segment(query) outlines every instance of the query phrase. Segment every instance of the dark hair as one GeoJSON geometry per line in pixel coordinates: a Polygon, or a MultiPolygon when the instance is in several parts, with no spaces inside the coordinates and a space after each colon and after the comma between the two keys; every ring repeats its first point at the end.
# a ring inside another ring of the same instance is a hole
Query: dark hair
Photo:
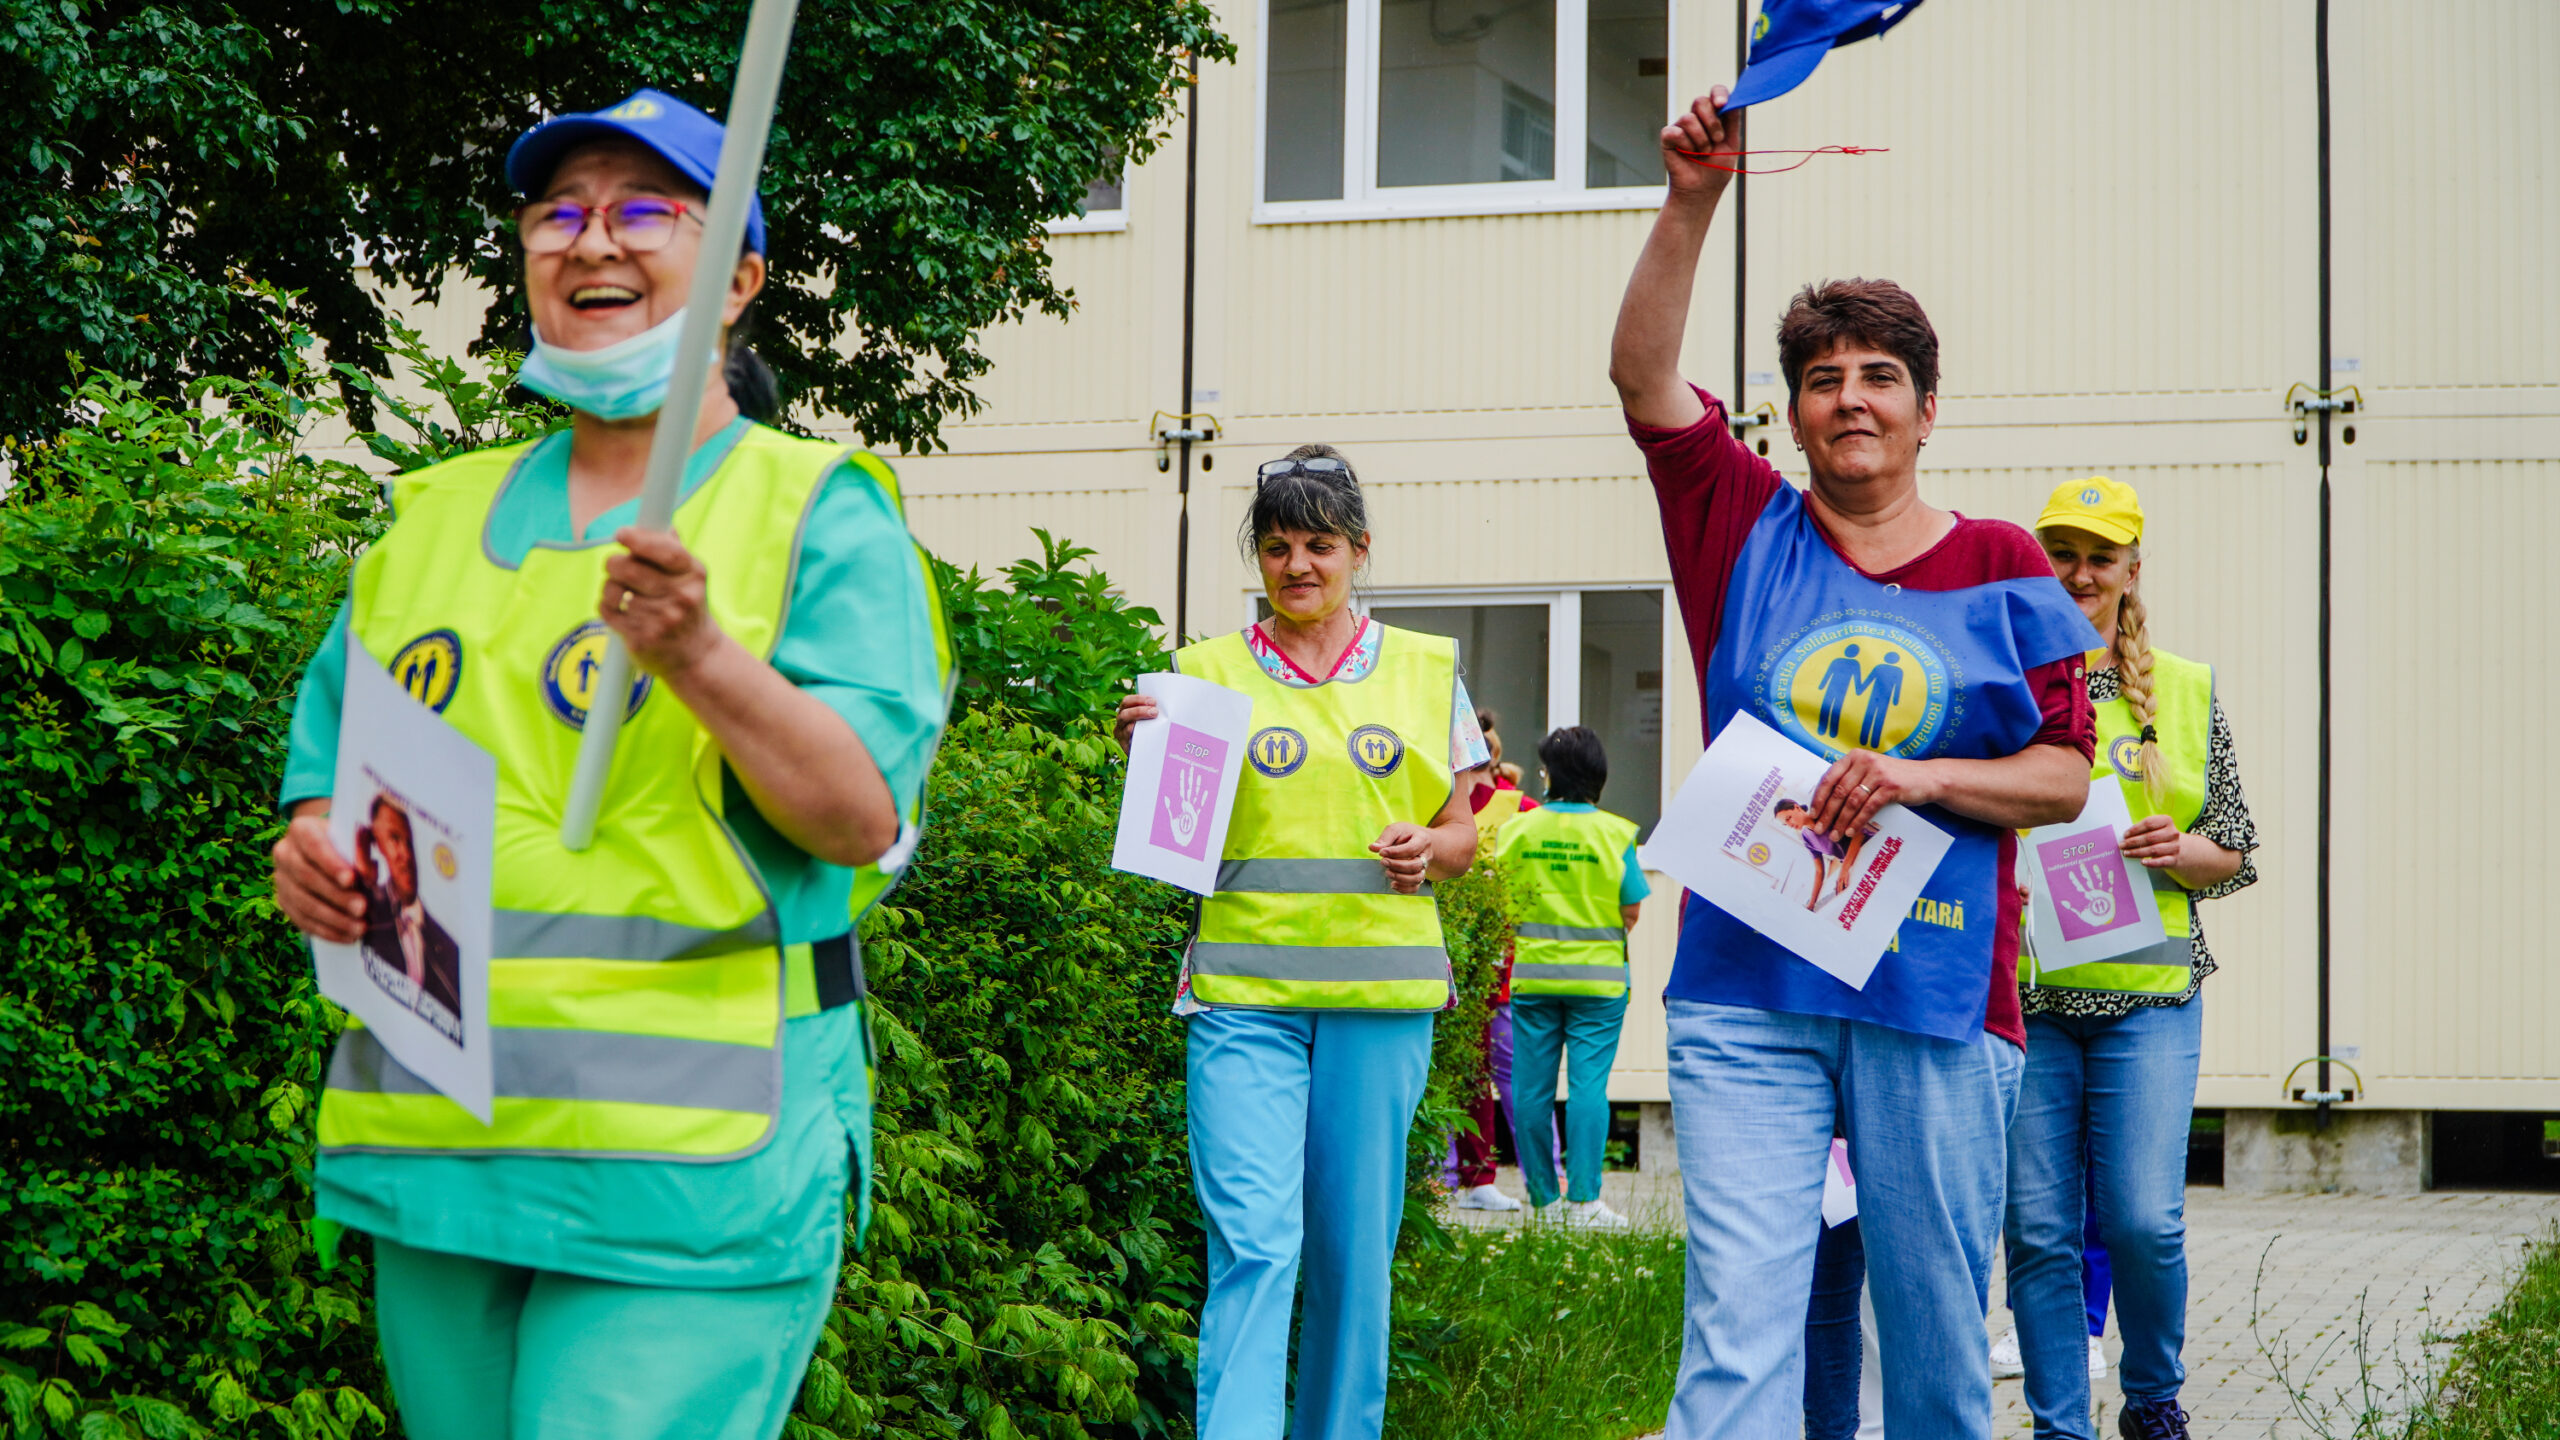
{"type": "Polygon", "coordinates": [[[1264,538],[1286,529],[1340,536],[1356,545],[1369,528],[1361,486],[1348,459],[1329,444],[1301,444],[1282,459],[1295,460],[1324,458],[1342,462],[1342,470],[1334,474],[1301,471],[1259,481],[1238,537],[1239,551],[1250,563],[1264,538]]]}
{"type": "Polygon", "coordinates": [[[1797,293],[1781,320],[1778,333],[1780,363],[1793,407],[1799,394],[1804,368],[1846,340],[1895,356],[1905,365],[1920,397],[1935,395],[1939,380],[1938,339],[1916,299],[1891,280],[1848,279],[1809,285],[1797,293]]]}
{"type": "Polygon", "coordinates": [[[1608,760],[1602,743],[1595,733],[1582,725],[1556,729],[1538,744],[1538,757],[1547,774],[1547,792],[1550,802],[1597,804],[1608,776],[1608,760]]]}
{"type": "Polygon", "coordinates": [[[1773,814],[1779,814],[1794,810],[1801,810],[1806,808],[1798,802],[1792,799],[1780,799],[1774,807],[1773,814]]]}

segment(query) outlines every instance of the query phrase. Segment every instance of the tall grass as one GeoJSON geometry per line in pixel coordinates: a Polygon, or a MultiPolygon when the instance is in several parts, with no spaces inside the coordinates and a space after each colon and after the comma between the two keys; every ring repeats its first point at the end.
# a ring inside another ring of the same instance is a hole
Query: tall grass
{"type": "Polygon", "coordinates": [[[1623,1440],[1661,1428],[1673,1387],[1681,1337],[1683,1241],[1679,1231],[1587,1232],[1536,1223],[1498,1230],[1443,1229],[1432,1243],[1410,1246],[1396,1273],[1395,1377],[1388,1399],[1386,1433],[1390,1440],[1623,1440]]]}
{"type": "Polygon", "coordinates": [[[2560,1231],[2532,1247],[2515,1285],[2499,1309],[2458,1343],[2440,1391],[2412,1420],[2409,1440],[2547,1440],[2560,1434],[2560,1231]]]}

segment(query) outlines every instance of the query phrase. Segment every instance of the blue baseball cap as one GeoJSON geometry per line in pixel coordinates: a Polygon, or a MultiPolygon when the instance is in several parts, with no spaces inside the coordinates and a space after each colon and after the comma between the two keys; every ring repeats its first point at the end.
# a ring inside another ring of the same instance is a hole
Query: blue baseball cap
{"type": "Polygon", "coordinates": [[[1724,109],[1732,110],[1778,98],[1800,85],[1813,72],[1829,49],[1886,32],[1917,8],[1921,0],[1764,0],[1760,16],[1755,23],[1748,62],[1732,89],[1724,109]]]}
{"type": "MultiPolygon", "coordinates": [[[[529,196],[548,181],[562,156],[576,145],[605,136],[622,136],[637,140],[667,160],[679,172],[709,193],[712,188],[724,134],[721,124],[688,103],[654,89],[642,88],[609,109],[555,117],[530,129],[513,144],[506,161],[506,177],[515,191],[529,196]]],[[[765,254],[765,232],[760,195],[751,193],[746,220],[746,250],[765,254]]]]}

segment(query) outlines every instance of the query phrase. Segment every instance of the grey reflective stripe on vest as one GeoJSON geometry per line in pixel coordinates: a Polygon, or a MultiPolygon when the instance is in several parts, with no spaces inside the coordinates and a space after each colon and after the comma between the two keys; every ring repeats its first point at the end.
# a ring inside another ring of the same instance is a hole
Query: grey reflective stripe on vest
{"type": "MultiPolygon", "coordinates": [[[[768,1114],[779,1112],[779,1068],[772,1048],[644,1035],[492,1027],[490,1032],[495,1095],[508,1098],[635,1103],[768,1114]]],[[[342,1035],[331,1059],[326,1084],[333,1091],[430,1095],[435,1089],[393,1058],[369,1030],[349,1030],[342,1035]]]]}
{"type": "Polygon", "coordinates": [[[1613,980],[1621,984],[1629,984],[1629,969],[1626,964],[1524,963],[1515,961],[1512,971],[1514,984],[1524,980],[1543,980],[1581,982],[1613,980]]]}
{"type": "Polygon", "coordinates": [[[1345,982],[1447,979],[1450,965],[1444,948],[1433,946],[1328,947],[1195,942],[1190,951],[1190,965],[1194,975],[1220,975],[1311,982],[1345,982]]]}
{"type": "Polygon", "coordinates": [[[777,922],[769,910],[744,925],[728,930],[711,930],[643,917],[538,912],[500,909],[493,914],[492,944],[494,956],[504,959],[602,959],[652,962],[703,959],[776,944],[778,936],[777,922]]]}
{"type": "MultiPolygon", "coordinates": [[[[1382,864],[1374,859],[1306,858],[1266,858],[1222,861],[1216,882],[1219,892],[1307,894],[1396,894],[1389,885],[1382,864]]],[[[1425,896],[1433,895],[1432,885],[1425,881],[1418,893],[1425,896]]]]}
{"type": "Polygon", "coordinates": [[[1541,924],[1520,924],[1515,927],[1515,936],[1525,939],[1573,942],[1622,942],[1627,938],[1624,927],[1576,927],[1541,924]]]}

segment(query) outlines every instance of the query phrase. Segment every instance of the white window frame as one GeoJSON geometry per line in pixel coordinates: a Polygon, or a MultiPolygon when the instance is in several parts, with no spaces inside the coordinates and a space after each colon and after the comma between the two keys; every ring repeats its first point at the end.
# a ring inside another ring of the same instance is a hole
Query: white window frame
{"type": "MultiPolygon", "coordinates": [[[[1346,0],[1344,145],[1346,153],[1343,197],[1334,200],[1266,201],[1270,0],[1259,4],[1264,71],[1256,86],[1253,223],[1271,225],[1365,220],[1654,209],[1666,202],[1666,184],[1586,189],[1588,117],[1588,0],[1556,0],[1556,177],[1545,181],[1501,181],[1451,185],[1382,187],[1377,184],[1378,41],[1381,23],[1380,0],[1346,0]]],[[[1666,55],[1673,61],[1666,79],[1664,124],[1671,123],[1678,96],[1678,0],[1666,0],[1666,55]]]]}
{"type": "Polygon", "coordinates": [[[1124,158],[1120,176],[1121,205],[1116,209],[1088,211],[1081,215],[1049,220],[1044,223],[1047,235],[1058,235],[1124,232],[1129,228],[1130,208],[1134,170],[1124,158]]]}
{"type": "MultiPolygon", "coordinates": [[[[1549,730],[1580,724],[1582,601],[1585,594],[1608,592],[1652,592],[1661,596],[1664,618],[1660,665],[1666,683],[1686,665],[1685,642],[1671,585],[1668,581],[1629,581],[1528,588],[1468,587],[1421,587],[1355,591],[1353,609],[1365,617],[1376,606],[1546,606],[1549,614],[1547,725],[1549,730]]],[[[1662,791],[1657,814],[1666,812],[1685,772],[1673,774],[1666,697],[1665,723],[1660,738],[1662,791]]],[[[1241,592],[1242,626],[1249,626],[1258,619],[1257,605],[1266,595],[1255,586],[1241,592]]]]}

